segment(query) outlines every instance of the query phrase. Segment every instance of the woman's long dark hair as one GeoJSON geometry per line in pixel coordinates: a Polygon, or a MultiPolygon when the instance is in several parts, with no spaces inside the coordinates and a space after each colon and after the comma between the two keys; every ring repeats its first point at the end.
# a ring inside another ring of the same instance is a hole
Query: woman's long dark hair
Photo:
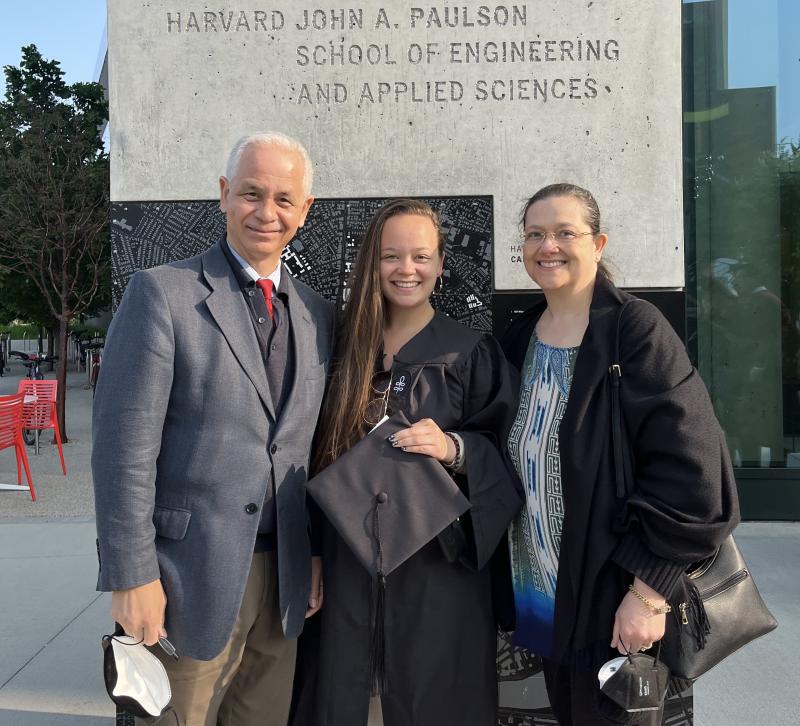
{"type": "Polygon", "coordinates": [[[381,236],[387,220],[397,215],[413,215],[429,218],[437,231],[439,255],[444,255],[444,241],[437,213],[425,202],[412,199],[396,199],[386,204],[373,216],[368,226],[351,274],[349,295],[338,323],[332,373],[322,409],[315,447],[314,470],[319,470],[334,460],[364,436],[370,428],[364,421],[366,408],[374,394],[371,385],[378,355],[382,346],[386,312],[380,279],[381,236]]]}
{"type": "MultiPolygon", "coordinates": [[[[581,202],[584,208],[584,217],[594,236],[601,234],[601,218],[598,204],[591,192],[574,184],[566,183],[555,183],[539,189],[524,205],[520,219],[520,228],[524,229],[526,215],[531,206],[537,202],[552,197],[572,197],[581,202]]],[[[612,276],[606,264],[602,259],[598,261],[598,273],[608,280],[613,281],[612,276]]]]}

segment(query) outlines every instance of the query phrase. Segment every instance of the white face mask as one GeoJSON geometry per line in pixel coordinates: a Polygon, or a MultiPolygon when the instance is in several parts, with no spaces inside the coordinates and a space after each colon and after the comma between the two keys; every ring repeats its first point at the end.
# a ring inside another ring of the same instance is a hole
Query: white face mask
{"type": "Polygon", "coordinates": [[[166,671],[162,663],[137,640],[127,635],[104,636],[102,644],[104,651],[104,677],[109,698],[126,711],[143,718],[162,715],[169,705],[171,698],[171,689],[166,671]]]}

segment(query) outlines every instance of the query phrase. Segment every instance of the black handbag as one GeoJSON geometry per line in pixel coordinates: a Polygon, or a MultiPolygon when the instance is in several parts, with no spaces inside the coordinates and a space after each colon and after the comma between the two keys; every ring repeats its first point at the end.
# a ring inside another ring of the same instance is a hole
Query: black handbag
{"type": "Polygon", "coordinates": [[[684,576],[678,589],[678,594],[671,599],[673,612],[668,616],[661,657],[673,676],[687,680],[694,680],[741,647],[776,628],[777,622],[766,606],[733,537],[728,536],[712,557],[690,569],[684,576]]]}
{"type": "MultiPolygon", "coordinates": [[[[733,537],[729,535],[711,557],[688,568],[671,598],[672,613],[667,616],[666,629],[661,648],[661,660],[667,665],[673,678],[693,681],[746,644],[776,628],[777,622],[766,606],[733,537]]],[[[617,497],[626,500],[630,493],[627,483],[624,444],[625,431],[620,400],[620,388],[623,373],[619,353],[620,323],[624,309],[636,299],[629,299],[622,306],[617,323],[615,351],[616,361],[609,368],[612,419],[611,426],[617,497]]]]}

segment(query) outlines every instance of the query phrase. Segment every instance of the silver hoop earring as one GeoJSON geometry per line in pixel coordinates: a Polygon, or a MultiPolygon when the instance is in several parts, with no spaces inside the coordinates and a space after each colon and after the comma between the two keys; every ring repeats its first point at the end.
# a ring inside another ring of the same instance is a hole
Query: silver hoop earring
{"type": "Polygon", "coordinates": [[[443,286],[443,275],[438,276],[438,277],[434,287],[433,294],[437,295],[441,293],[443,286]]]}

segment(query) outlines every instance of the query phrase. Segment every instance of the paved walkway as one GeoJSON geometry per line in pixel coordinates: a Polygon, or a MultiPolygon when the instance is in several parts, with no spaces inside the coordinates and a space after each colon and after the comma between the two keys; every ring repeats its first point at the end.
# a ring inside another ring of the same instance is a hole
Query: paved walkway
{"type": "MultiPolygon", "coordinates": [[[[114,711],[102,684],[100,636],[109,630],[109,596],[95,592],[96,565],[91,480],[89,475],[91,391],[84,389],[84,378],[74,373],[68,383],[68,434],[71,442],[65,446],[68,477],[61,475],[55,446],[45,446],[41,455],[30,457],[39,500],[32,503],[27,492],[0,491],[0,691],[0,726],[112,726],[114,711]]],[[[798,673],[800,669],[800,576],[800,524],[750,523],[741,526],[737,538],[764,596],[781,624],[778,630],[735,655],[697,684],[694,702],[697,726],[796,726],[798,722],[798,673]]],[[[13,453],[0,451],[0,482],[16,481],[13,453]]],[[[15,391],[22,366],[0,380],[0,394],[15,391]]],[[[513,696],[524,701],[524,692],[513,696]]]]}

